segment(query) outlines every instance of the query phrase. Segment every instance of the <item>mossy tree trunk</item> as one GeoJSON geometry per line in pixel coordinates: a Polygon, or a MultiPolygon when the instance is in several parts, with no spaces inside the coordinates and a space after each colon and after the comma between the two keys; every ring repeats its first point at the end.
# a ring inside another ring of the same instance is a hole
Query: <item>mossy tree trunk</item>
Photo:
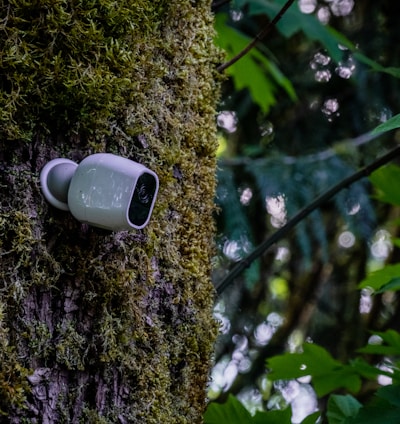
{"type": "Polygon", "coordinates": [[[205,406],[205,391],[215,330],[212,317],[213,292],[209,277],[213,227],[212,220],[216,142],[214,124],[214,106],[218,90],[214,72],[217,54],[212,43],[213,32],[209,1],[127,0],[38,0],[34,1],[3,1],[0,10],[0,282],[0,411],[6,423],[199,423],[205,406]],[[114,233],[80,224],[69,213],[53,209],[42,197],[39,182],[40,169],[51,159],[64,156],[77,162],[95,152],[111,152],[143,163],[159,175],[160,191],[150,224],[144,230],[114,233]]]}

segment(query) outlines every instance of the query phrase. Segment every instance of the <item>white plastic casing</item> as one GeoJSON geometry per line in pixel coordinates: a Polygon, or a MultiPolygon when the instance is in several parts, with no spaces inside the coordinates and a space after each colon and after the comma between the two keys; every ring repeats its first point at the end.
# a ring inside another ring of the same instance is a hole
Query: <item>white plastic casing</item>
{"type": "Polygon", "coordinates": [[[87,157],[79,164],[71,180],[68,192],[68,206],[73,216],[80,221],[99,227],[115,231],[128,230],[133,228],[140,229],[146,226],[151,216],[158,190],[159,184],[157,174],[140,164],[125,158],[106,153],[99,153],[87,157]]]}

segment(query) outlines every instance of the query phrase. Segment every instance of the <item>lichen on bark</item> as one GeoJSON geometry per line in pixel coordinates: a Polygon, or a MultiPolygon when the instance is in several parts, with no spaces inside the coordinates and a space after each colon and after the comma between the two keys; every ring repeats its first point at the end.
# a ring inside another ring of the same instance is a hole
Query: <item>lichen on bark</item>
{"type": "Polygon", "coordinates": [[[213,227],[212,222],[216,143],[214,118],[218,89],[214,68],[219,56],[212,43],[213,33],[208,1],[175,1],[47,0],[23,1],[15,0],[1,4],[0,47],[3,53],[0,65],[0,349],[0,399],[8,399],[0,407],[10,422],[162,423],[200,423],[205,403],[205,391],[215,330],[212,314],[213,291],[210,279],[213,227]],[[145,164],[160,176],[160,191],[150,225],[141,231],[112,233],[79,223],[67,213],[53,209],[42,198],[39,183],[39,171],[53,157],[67,157],[77,161],[94,152],[112,152],[145,164]]]}

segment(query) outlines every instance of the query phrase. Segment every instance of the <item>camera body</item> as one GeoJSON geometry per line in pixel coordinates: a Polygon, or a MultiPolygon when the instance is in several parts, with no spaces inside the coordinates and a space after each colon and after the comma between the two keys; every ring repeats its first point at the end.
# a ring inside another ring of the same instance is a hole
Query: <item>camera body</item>
{"type": "Polygon", "coordinates": [[[48,201],[55,206],[65,210],[65,204],[74,217],[80,221],[98,227],[114,231],[144,228],[148,224],[154,205],[158,191],[159,183],[157,175],[143,165],[122,157],[107,153],[98,153],[87,157],[77,166],[73,162],[66,159],[56,159],[48,163],[43,169],[41,175],[41,183],[43,192],[48,201]],[[64,199],[63,208],[53,202],[56,197],[59,201],[64,199]],[[68,189],[67,196],[58,194],[66,189],[56,189],[61,186],[68,189]],[[69,184],[64,180],[69,178],[69,184]]]}

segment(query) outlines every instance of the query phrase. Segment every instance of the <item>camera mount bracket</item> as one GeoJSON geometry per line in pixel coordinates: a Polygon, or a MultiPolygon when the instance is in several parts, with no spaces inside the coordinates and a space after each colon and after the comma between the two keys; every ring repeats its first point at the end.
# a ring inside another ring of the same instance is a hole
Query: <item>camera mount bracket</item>
{"type": "Polygon", "coordinates": [[[69,211],[70,209],[68,205],[68,192],[71,180],[78,166],[76,163],[68,159],[62,158],[58,158],[52,160],[45,165],[41,172],[40,177],[41,189],[46,199],[52,206],[65,211],[69,211]]]}

